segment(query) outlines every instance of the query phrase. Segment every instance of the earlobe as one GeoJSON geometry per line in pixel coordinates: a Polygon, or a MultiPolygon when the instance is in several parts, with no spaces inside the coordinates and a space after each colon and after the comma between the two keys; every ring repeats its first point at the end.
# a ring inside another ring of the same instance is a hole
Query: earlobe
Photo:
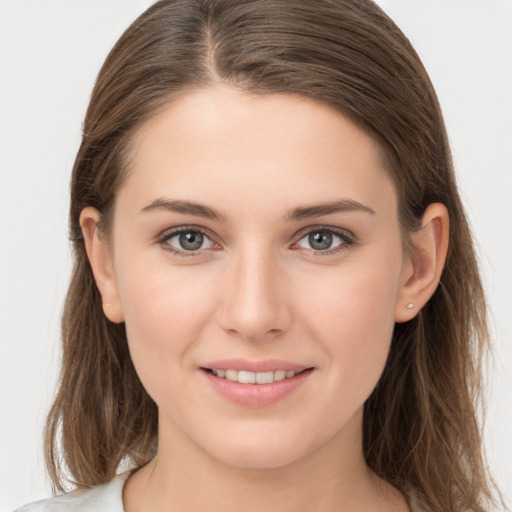
{"type": "Polygon", "coordinates": [[[395,321],[399,323],[411,320],[426,303],[434,293],[439,283],[444,266],[448,249],[449,237],[449,216],[446,206],[440,203],[433,203],[428,206],[424,214],[421,227],[418,231],[411,234],[411,252],[404,267],[403,282],[396,304],[395,315],[395,321]]]}
{"type": "Polygon", "coordinates": [[[98,210],[92,207],[87,207],[82,210],[80,217],[80,223],[85,243],[87,255],[93,272],[95,281],[102,298],[104,315],[111,321],[115,323],[120,323],[124,321],[124,317],[122,312],[111,256],[107,242],[101,235],[98,226],[101,215],[98,210]]]}

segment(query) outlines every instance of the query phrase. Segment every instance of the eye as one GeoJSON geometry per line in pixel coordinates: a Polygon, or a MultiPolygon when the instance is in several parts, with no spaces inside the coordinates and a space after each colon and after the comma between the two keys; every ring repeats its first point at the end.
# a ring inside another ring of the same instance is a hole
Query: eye
{"type": "Polygon", "coordinates": [[[311,231],[301,238],[296,245],[301,248],[308,249],[318,252],[331,253],[346,247],[354,242],[347,234],[335,231],[330,229],[323,228],[311,231]]]}
{"type": "Polygon", "coordinates": [[[192,253],[216,247],[216,244],[204,233],[195,229],[183,228],[178,230],[174,230],[163,235],[160,240],[166,250],[177,253],[192,253]]]}

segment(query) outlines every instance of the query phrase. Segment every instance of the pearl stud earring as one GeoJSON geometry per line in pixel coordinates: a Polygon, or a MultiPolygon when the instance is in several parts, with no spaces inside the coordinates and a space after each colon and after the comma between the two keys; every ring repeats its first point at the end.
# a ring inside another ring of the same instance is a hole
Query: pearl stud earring
{"type": "Polygon", "coordinates": [[[416,306],[412,303],[408,303],[405,307],[408,309],[412,309],[416,306]]]}

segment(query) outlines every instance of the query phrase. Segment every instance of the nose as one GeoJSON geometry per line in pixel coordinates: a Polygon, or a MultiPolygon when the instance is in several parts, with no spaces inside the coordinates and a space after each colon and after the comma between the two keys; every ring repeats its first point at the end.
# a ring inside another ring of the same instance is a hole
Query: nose
{"type": "Polygon", "coordinates": [[[227,332],[237,335],[247,341],[257,341],[273,338],[287,330],[291,320],[291,316],[284,274],[274,258],[267,252],[246,250],[243,254],[233,255],[227,266],[220,292],[221,296],[219,317],[221,326],[227,332]]]}

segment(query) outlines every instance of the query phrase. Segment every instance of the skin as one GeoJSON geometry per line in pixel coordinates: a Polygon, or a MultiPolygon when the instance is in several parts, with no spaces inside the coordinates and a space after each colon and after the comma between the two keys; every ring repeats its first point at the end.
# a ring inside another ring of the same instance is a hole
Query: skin
{"type": "Polygon", "coordinates": [[[398,221],[397,192],[382,163],[379,146],[347,119],[320,103],[295,95],[252,96],[222,84],[189,93],[170,104],[136,133],[128,177],[118,194],[111,233],[106,237],[97,231],[99,212],[89,207],[82,212],[81,223],[91,264],[104,302],[105,313],[112,322],[125,322],[131,354],[142,383],[159,407],[159,452],[157,458],[134,474],[126,484],[123,497],[126,511],[269,510],[292,511],[408,511],[404,496],[369,472],[362,453],[362,406],[377,383],[386,362],[394,324],[410,320],[436,290],[447,249],[448,218],[445,207],[437,203],[427,208],[421,230],[411,235],[413,252],[405,255],[398,221]],[[213,391],[200,368],[208,362],[229,357],[241,357],[250,361],[277,358],[315,368],[298,389],[275,404],[253,408],[235,404],[213,391]],[[290,210],[348,199],[366,207],[291,219],[290,210]],[[218,211],[218,220],[155,206],[170,199],[197,203],[218,211]],[[171,230],[183,226],[206,233],[201,250],[187,254],[171,230]],[[308,235],[322,228],[334,230],[330,251],[315,250],[308,235]]]}

